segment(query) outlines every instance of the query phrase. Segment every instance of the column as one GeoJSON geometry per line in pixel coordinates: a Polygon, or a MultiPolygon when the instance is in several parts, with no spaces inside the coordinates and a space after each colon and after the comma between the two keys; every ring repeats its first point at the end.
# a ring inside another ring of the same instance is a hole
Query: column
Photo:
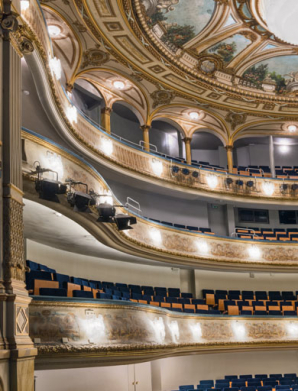
{"type": "Polygon", "coordinates": [[[231,173],[233,172],[233,147],[232,145],[228,145],[224,148],[226,148],[227,154],[227,160],[228,168],[228,172],[231,173]]]}
{"type": "Polygon", "coordinates": [[[274,149],[273,136],[269,136],[269,152],[270,166],[272,178],[274,178],[276,177],[275,168],[274,149]]]}
{"type": "Polygon", "coordinates": [[[142,127],[141,125],[142,132],[143,130],[143,135],[144,147],[146,151],[150,152],[150,146],[149,135],[149,131],[151,127],[150,125],[143,125],[142,127]]]}
{"type": "MultiPolygon", "coordinates": [[[[0,98],[2,115],[1,130],[2,155],[1,202],[2,213],[0,217],[1,225],[0,240],[2,245],[0,275],[0,326],[1,330],[0,355],[2,361],[5,354],[9,361],[9,388],[5,385],[5,389],[13,391],[34,391],[34,359],[37,353],[29,336],[29,304],[31,300],[25,287],[25,267],[23,229],[23,203],[22,178],[21,129],[21,52],[27,54],[33,50],[32,44],[21,37],[18,41],[11,41],[10,36],[12,32],[11,26],[8,22],[7,29],[3,29],[3,39],[0,43],[1,52],[0,81],[1,79],[0,98]],[[12,42],[19,47],[14,48],[12,42]]],[[[5,17],[15,18],[11,13],[11,2],[4,1],[5,17]]]]}
{"type": "Polygon", "coordinates": [[[112,108],[107,107],[103,107],[101,111],[101,125],[107,133],[111,134],[111,118],[112,108]]]}
{"type": "Polygon", "coordinates": [[[191,151],[191,142],[192,138],[187,137],[186,136],[183,140],[185,144],[185,146],[186,160],[187,164],[191,165],[192,156],[191,151]]]}
{"type": "Polygon", "coordinates": [[[196,298],[195,293],[196,295],[195,288],[195,274],[194,269],[180,269],[180,288],[181,292],[185,292],[192,293],[194,298],[195,296],[196,298]]]}

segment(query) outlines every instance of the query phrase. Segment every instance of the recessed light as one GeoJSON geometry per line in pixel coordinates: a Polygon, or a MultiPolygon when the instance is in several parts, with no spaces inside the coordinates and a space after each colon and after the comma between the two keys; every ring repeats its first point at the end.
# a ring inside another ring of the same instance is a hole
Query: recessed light
{"type": "Polygon", "coordinates": [[[125,85],[124,82],[120,81],[115,81],[114,80],[113,85],[116,89],[120,90],[124,89],[125,85]]]}
{"type": "Polygon", "coordinates": [[[295,125],[289,125],[288,128],[289,132],[295,132],[297,130],[297,126],[295,125]]]}
{"type": "Polygon", "coordinates": [[[59,36],[61,32],[61,28],[59,26],[53,25],[49,25],[48,28],[48,30],[50,37],[54,37],[52,38],[59,36]]]}
{"type": "Polygon", "coordinates": [[[198,112],[190,112],[189,115],[192,120],[198,120],[199,118],[200,117],[198,112]]]}

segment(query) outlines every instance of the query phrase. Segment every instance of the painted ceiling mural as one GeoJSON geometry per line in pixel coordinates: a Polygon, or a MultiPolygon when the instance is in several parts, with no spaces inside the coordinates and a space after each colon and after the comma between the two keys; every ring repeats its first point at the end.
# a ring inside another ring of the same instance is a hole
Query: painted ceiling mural
{"type": "Polygon", "coordinates": [[[249,45],[251,44],[251,41],[244,36],[240,34],[236,34],[229,38],[219,42],[208,49],[208,52],[211,53],[219,55],[223,59],[224,63],[228,64],[231,61],[249,45]]]}
{"type": "Polygon", "coordinates": [[[143,3],[145,7],[148,18],[148,23],[152,27],[158,24],[162,29],[162,40],[174,44],[179,47],[182,46],[193,38],[203,30],[211,19],[215,6],[214,0],[144,0],[143,3]]]}
{"type": "Polygon", "coordinates": [[[263,84],[265,80],[272,80],[276,85],[276,92],[283,95],[287,94],[289,90],[294,88],[298,88],[298,55],[293,55],[291,56],[286,56],[274,57],[260,62],[254,65],[244,72],[244,78],[253,83],[259,87],[263,84]]]}

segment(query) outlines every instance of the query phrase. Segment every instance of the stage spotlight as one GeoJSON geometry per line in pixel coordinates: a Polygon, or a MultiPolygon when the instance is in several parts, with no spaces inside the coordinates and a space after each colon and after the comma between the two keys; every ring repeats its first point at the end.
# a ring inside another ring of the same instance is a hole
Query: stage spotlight
{"type": "Polygon", "coordinates": [[[129,225],[133,225],[137,223],[136,217],[131,216],[123,214],[119,214],[114,217],[114,220],[117,226],[119,231],[131,229],[133,228],[129,225]]]}
{"type": "Polygon", "coordinates": [[[254,182],[252,181],[248,181],[246,184],[248,188],[252,188],[254,186],[254,182]]]}
{"type": "Polygon", "coordinates": [[[243,180],[237,180],[236,183],[236,185],[241,186],[243,186],[244,183],[243,180]]]}
{"type": "Polygon", "coordinates": [[[67,189],[66,185],[65,185],[58,181],[58,174],[57,172],[47,168],[41,168],[39,162],[35,162],[36,164],[36,170],[30,173],[33,175],[37,174],[37,178],[35,182],[35,189],[39,194],[39,198],[46,200],[55,202],[59,203],[58,194],[65,194],[67,189]],[[50,179],[41,179],[41,175],[46,172],[53,172],[56,176],[56,180],[50,179]]]}
{"type": "Polygon", "coordinates": [[[293,192],[294,191],[298,190],[298,184],[293,184],[292,187],[293,192]]]}
{"type": "Polygon", "coordinates": [[[67,200],[72,207],[73,207],[75,212],[78,212],[91,213],[91,211],[89,207],[91,200],[92,202],[92,198],[89,194],[79,191],[75,191],[73,192],[69,192],[67,196],[67,200]]]}
{"type": "Polygon", "coordinates": [[[286,191],[288,189],[288,185],[286,184],[282,184],[281,187],[281,191],[286,191]]]}
{"type": "Polygon", "coordinates": [[[232,184],[233,183],[233,179],[231,178],[226,178],[226,183],[228,186],[232,184]]]}
{"type": "Polygon", "coordinates": [[[112,223],[116,212],[115,207],[114,209],[113,205],[106,203],[100,203],[97,208],[99,216],[100,217],[96,220],[99,222],[101,222],[112,223]]]}

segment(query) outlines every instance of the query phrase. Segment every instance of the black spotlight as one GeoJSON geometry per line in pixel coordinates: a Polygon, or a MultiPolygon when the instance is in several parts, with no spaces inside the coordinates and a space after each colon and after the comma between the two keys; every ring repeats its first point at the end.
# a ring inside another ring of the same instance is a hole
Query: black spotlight
{"type": "Polygon", "coordinates": [[[77,191],[73,191],[75,192],[69,192],[67,196],[67,200],[71,206],[73,206],[75,212],[78,212],[91,213],[91,210],[89,209],[89,205],[92,199],[92,197],[88,194],[83,192],[77,191]]]}
{"type": "Polygon", "coordinates": [[[241,186],[243,186],[244,183],[243,180],[237,180],[236,183],[236,185],[241,186]]]}
{"type": "Polygon", "coordinates": [[[117,225],[119,231],[131,229],[133,228],[129,225],[133,225],[137,223],[136,217],[130,216],[123,214],[119,214],[114,217],[114,220],[117,225]]]}
{"type": "Polygon", "coordinates": [[[232,184],[233,183],[233,179],[228,177],[227,179],[226,177],[226,183],[228,186],[232,184]]]}
{"type": "Polygon", "coordinates": [[[66,194],[67,189],[66,185],[65,185],[58,181],[58,173],[50,169],[40,167],[40,162],[35,162],[39,165],[36,166],[36,171],[30,173],[33,175],[37,174],[37,178],[35,182],[35,189],[39,194],[39,198],[46,200],[55,202],[59,203],[58,194],[66,194]],[[41,175],[46,172],[51,172],[56,174],[56,180],[50,179],[41,179],[41,175]]]}
{"type": "Polygon", "coordinates": [[[103,222],[112,223],[113,221],[113,217],[114,217],[116,212],[115,208],[111,205],[107,203],[100,203],[97,208],[99,216],[100,217],[96,220],[99,222],[103,222]]]}
{"type": "Polygon", "coordinates": [[[286,184],[282,184],[281,187],[281,191],[286,191],[288,189],[288,185],[286,184]]]}
{"type": "Polygon", "coordinates": [[[292,187],[293,192],[294,191],[298,190],[298,184],[293,184],[292,187]]]}
{"type": "Polygon", "coordinates": [[[254,182],[252,181],[248,181],[246,184],[246,185],[248,188],[252,188],[254,186],[254,182]]]}

